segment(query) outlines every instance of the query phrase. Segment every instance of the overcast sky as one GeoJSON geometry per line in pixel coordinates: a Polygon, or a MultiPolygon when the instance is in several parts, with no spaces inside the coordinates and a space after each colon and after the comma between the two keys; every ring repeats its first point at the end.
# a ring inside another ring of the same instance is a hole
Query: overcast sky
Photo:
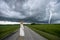
{"type": "Polygon", "coordinates": [[[60,0],[0,0],[0,17],[6,17],[11,18],[24,19],[28,17],[34,17],[32,18],[37,19],[37,21],[41,21],[52,20],[52,23],[60,23],[60,0]]]}

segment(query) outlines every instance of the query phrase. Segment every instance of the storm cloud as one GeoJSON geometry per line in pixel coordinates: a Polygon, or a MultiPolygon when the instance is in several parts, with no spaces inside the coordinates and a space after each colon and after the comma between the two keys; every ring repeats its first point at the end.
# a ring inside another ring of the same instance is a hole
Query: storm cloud
{"type": "Polygon", "coordinates": [[[25,18],[30,18],[30,17],[36,19],[37,21],[47,21],[47,20],[49,21],[49,18],[50,18],[50,11],[51,9],[54,9],[54,11],[51,11],[53,13],[51,18],[51,23],[58,23],[58,21],[60,22],[60,8],[59,7],[60,7],[60,1],[59,0],[0,0],[0,16],[2,16],[2,17],[8,17],[9,18],[25,19],[25,18]],[[52,4],[53,3],[55,2],[55,4],[52,4]],[[54,5],[54,7],[53,6],[54,5]],[[51,4],[50,3],[51,3],[51,4]]]}

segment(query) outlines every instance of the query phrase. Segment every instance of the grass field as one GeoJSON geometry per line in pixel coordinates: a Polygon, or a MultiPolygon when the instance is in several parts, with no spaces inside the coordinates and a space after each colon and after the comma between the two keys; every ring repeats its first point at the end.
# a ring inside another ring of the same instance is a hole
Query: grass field
{"type": "Polygon", "coordinates": [[[15,24],[17,25],[0,25],[0,40],[9,35],[17,30],[18,30],[19,26],[20,25],[15,24]]]}
{"type": "Polygon", "coordinates": [[[60,24],[37,24],[33,25],[26,25],[33,30],[41,35],[49,40],[60,40],[60,24]]]}

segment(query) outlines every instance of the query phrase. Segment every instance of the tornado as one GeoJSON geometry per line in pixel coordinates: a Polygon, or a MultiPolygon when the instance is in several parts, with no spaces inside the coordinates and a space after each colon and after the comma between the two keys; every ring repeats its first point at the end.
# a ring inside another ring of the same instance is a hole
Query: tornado
{"type": "Polygon", "coordinates": [[[47,8],[46,12],[47,11],[48,14],[49,12],[49,19],[48,23],[51,24],[51,20],[54,13],[54,9],[56,2],[57,1],[50,1],[48,4],[46,10],[47,8]]]}

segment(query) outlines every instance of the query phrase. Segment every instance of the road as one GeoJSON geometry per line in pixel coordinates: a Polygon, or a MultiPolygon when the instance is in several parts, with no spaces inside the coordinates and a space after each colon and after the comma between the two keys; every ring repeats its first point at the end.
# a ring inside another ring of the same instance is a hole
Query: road
{"type": "Polygon", "coordinates": [[[19,30],[13,34],[5,38],[4,40],[22,40],[20,39],[25,40],[47,40],[47,39],[41,36],[35,32],[33,31],[29,28],[25,26],[24,27],[24,37],[22,37],[18,34],[21,34],[19,33],[20,31],[19,30]]]}
{"type": "Polygon", "coordinates": [[[41,36],[35,32],[33,31],[29,28],[25,26],[24,28],[25,36],[25,40],[47,40],[47,39],[41,36]]]}
{"type": "Polygon", "coordinates": [[[19,40],[19,29],[18,31],[14,33],[3,39],[4,40],[19,40]]]}

